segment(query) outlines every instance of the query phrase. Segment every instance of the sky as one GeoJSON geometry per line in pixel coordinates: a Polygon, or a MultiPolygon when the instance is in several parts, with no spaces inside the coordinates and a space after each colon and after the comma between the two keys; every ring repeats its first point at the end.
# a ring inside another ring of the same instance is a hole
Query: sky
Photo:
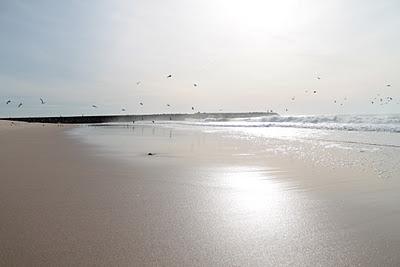
{"type": "Polygon", "coordinates": [[[258,111],[273,110],[287,115],[310,114],[356,114],[400,113],[400,0],[282,0],[278,1],[260,0],[125,0],[78,0],[64,1],[42,0],[1,0],[0,8],[0,117],[108,114],[121,114],[123,107],[130,114],[145,113],[190,112],[193,105],[200,112],[227,111],[258,111]],[[370,104],[373,99],[390,97],[394,99],[389,105],[370,104]],[[41,105],[39,98],[43,98],[47,104],[41,105]],[[20,102],[24,103],[20,109],[16,107],[20,102]],[[171,73],[173,78],[166,78],[171,73]]]}

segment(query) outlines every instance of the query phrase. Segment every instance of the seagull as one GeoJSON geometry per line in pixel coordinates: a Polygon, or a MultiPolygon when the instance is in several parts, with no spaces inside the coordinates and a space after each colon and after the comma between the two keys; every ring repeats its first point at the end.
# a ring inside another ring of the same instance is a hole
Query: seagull
{"type": "Polygon", "coordinates": [[[194,107],[190,108],[193,110],[194,110],[194,107]]]}
{"type": "Polygon", "coordinates": [[[143,103],[142,102],[138,103],[142,106],[143,106],[143,103]]]}
{"type": "Polygon", "coordinates": [[[322,79],[318,76],[319,77],[315,77],[319,80],[322,79]]]}
{"type": "Polygon", "coordinates": [[[388,84],[385,86],[390,87],[391,87],[391,84],[388,84]]]}
{"type": "Polygon", "coordinates": [[[99,108],[95,105],[92,105],[93,108],[99,108]]]}
{"type": "Polygon", "coordinates": [[[166,77],[169,78],[173,77],[172,76],[172,74],[170,74],[166,77]]]}
{"type": "Polygon", "coordinates": [[[42,105],[47,103],[41,98],[40,99],[42,105]]]}
{"type": "Polygon", "coordinates": [[[124,108],[120,109],[124,112],[127,110],[124,108]]]}
{"type": "Polygon", "coordinates": [[[18,107],[17,105],[18,108],[22,107],[23,103],[21,101],[21,103],[19,103],[18,107]]]}
{"type": "Polygon", "coordinates": [[[9,100],[6,102],[7,105],[11,103],[13,101],[9,100]]]}
{"type": "Polygon", "coordinates": [[[170,104],[166,104],[167,107],[170,107],[170,104]]]}
{"type": "Polygon", "coordinates": [[[199,85],[195,83],[194,82],[193,86],[196,87],[199,85]]]}

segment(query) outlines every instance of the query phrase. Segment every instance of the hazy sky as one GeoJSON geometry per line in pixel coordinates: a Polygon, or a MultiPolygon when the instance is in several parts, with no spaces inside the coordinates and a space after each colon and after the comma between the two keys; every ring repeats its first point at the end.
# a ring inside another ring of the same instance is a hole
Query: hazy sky
{"type": "Polygon", "coordinates": [[[129,113],[176,112],[189,112],[193,105],[201,111],[259,111],[273,109],[284,114],[285,107],[289,109],[288,114],[333,113],[389,113],[400,112],[400,37],[400,1],[396,0],[245,0],[155,0],[131,1],[79,0],[71,1],[37,0],[0,0],[0,116],[89,114],[118,113],[125,107],[129,113]],[[384,106],[371,105],[370,100],[377,95],[394,97],[393,104],[384,106]],[[306,94],[304,90],[318,90],[316,95],[306,94]],[[40,106],[39,97],[43,97],[49,103],[40,106]],[[25,104],[20,110],[15,107],[20,102],[25,104]],[[4,103],[9,99],[14,100],[9,106],[4,103]],[[334,99],[345,105],[333,104],[334,99]],[[91,108],[92,103],[98,105],[98,109],[91,108]],[[173,108],[166,108],[168,102],[173,108]],[[138,105],[142,100],[144,107],[138,105]],[[173,78],[167,79],[169,73],[173,78]]]}

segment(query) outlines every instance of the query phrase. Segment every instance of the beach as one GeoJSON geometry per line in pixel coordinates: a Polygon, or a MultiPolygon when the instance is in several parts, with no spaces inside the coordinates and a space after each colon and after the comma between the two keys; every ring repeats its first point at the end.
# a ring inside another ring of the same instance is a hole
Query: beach
{"type": "Polygon", "coordinates": [[[400,49],[400,1],[311,1],[285,0],[279,1],[181,0],[159,1],[55,1],[1,0],[0,5],[0,146],[0,266],[348,266],[400,266],[400,49]]]}
{"type": "Polygon", "coordinates": [[[0,133],[1,150],[0,155],[1,172],[0,203],[0,265],[81,266],[93,265],[110,266],[293,266],[397,266],[400,262],[400,234],[398,227],[400,220],[400,175],[398,162],[400,151],[396,144],[397,136],[384,133],[358,136],[356,132],[346,134],[346,141],[338,142],[341,133],[333,137],[333,133],[312,129],[296,129],[296,134],[301,133],[301,138],[293,138],[293,133],[285,129],[262,130],[253,128],[195,128],[189,125],[99,125],[95,127],[18,124],[17,128],[8,122],[1,124],[0,133]],[[353,145],[353,140],[365,140],[353,145]],[[375,141],[369,142],[371,135],[375,141]]]}

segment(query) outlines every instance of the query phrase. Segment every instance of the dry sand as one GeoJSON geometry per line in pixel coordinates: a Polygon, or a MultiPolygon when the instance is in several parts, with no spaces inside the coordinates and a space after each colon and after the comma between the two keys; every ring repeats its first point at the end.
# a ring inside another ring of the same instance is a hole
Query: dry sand
{"type": "MultiPolygon", "coordinates": [[[[65,135],[65,128],[57,127],[20,125],[18,130],[0,130],[0,184],[0,265],[5,266],[78,266],[96,265],[149,266],[262,266],[291,265],[305,266],[398,265],[400,261],[400,232],[398,228],[400,219],[398,183],[386,184],[376,181],[365,182],[353,179],[347,184],[346,179],[360,174],[351,170],[339,170],[334,174],[336,181],[322,169],[312,169],[296,164],[290,160],[273,169],[262,157],[244,157],[239,161],[231,157],[231,151],[223,151],[214,157],[190,157],[185,159],[140,156],[129,163],[105,158],[97,148],[76,141],[65,135]]],[[[235,148],[235,153],[241,154],[241,148],[235,148]]]]}
{"type": "Polygon", "coordinates": [[[105,162],[89,156],[79,145],[66,139],[63,132],[66,129],[59,127],[17,123],[14,129],[4,129],[9,123],[2,123],[0,134],[1,151],[0,156],[1,167],[0,192],[0,266],[21,266],[90,265],[127,263],[125,257],[126,249],[143,250],[140,246],[140,232],[136,233],[138,247],[128,246],[123,227],[119,227],[121,213],[127,205],[119,196],[121,181],[120,171],[105,162]]]}

